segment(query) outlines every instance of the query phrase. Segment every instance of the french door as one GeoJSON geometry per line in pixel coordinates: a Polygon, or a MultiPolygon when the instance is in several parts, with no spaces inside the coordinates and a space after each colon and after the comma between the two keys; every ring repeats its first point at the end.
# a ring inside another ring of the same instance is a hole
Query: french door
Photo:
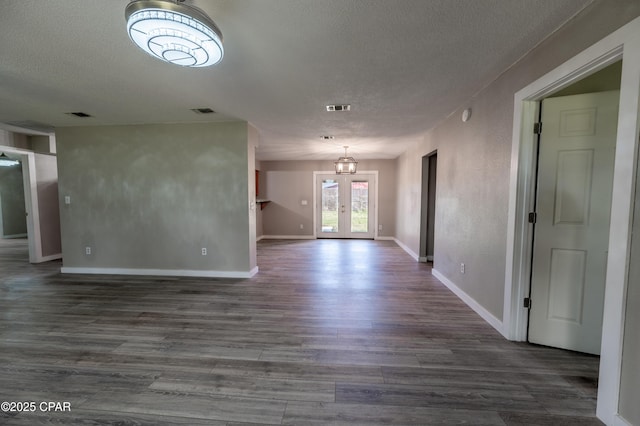
{"type": "Polygon", "coordinates": [[[375,238],[375,217],[374,212],[375,174],[340,175],[332,174],[317,174],[316,179],[316,234],[318,238],[375,238]]]}

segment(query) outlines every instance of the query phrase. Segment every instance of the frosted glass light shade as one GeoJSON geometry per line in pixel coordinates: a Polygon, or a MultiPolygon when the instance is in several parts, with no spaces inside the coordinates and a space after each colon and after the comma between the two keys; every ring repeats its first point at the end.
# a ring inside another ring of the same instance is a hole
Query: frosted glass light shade
{"type": "Polygon", "coordinates": [[[216,64],[222,60],[224,53],[222,42],[222,34],[213,21],[203,12],[196,8],[181,4],[163,0],[135,0],[128,4],[125,10],[125,17],[127,21],[127,29],[130,39],[139,47],[152,56],[167,62],[188,67],[204,67],[216,64]]]}

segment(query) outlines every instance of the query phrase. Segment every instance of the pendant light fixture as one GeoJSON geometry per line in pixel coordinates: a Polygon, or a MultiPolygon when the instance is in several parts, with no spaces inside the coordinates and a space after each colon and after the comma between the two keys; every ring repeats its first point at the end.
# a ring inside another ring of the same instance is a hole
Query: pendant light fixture
{"type": "Polygon", "coordinates": [[[188,67],[204,67],[216,64],[222,60],[224,53],[222,42],[222,33],[213,21],[207,16],[205,12],[195,7],[184,4],[184,0],[133,0],[126,6],[125,15],[129,37],[136,45],[152,56],[167,62],[188,67]]]}
{"type": "Polygon", "coordinates": [[[1,153],[3,154],[0,154],[0,167],[6,167],[15,166],[19,164],[19,160],[14,160],[5,155],[5,153],[1,153]]]}
{"type": "Polygon", "coordinates": [[[336,174],[355,174],[356,172],[358,162],[354,158],[347,155],[348,146],[344,146],[345,152],[345,156],[341,157],[336,161],[334,163],[336,174]]]}

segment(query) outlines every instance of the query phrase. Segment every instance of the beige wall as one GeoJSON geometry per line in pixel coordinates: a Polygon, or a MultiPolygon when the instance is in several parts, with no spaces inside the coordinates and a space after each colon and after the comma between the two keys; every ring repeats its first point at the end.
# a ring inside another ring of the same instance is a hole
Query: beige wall
{"type": "Polygon", "coordinates": [[[249,130],[246,122],[61,128],[56,131],[58,153],[63,259],[65,268],[132,269],[245,272],[251,271],[248,164],[253,171],[253,162],[249,162],[249,130]],[[64,204],[64,196],[71,196],[71,205],[64,204]],[[202,247],[207,247],[208,256],[201,256],[202,247]],[[92,248],[91,256],[84,253],[87,246],[92,248]]]}
{"type": "Polygon", "coordinates": [[[26,213],[22,165],[7,167],[0,167],[0,237],[26,237],[27,231],[26,213]]]}
{"type": "Polygon", "coordinates": [[[58,191],[58,174],[56,155],[35,154],[36,182],[41,243],[42,253],[43,257],[59,255],[61,252],[60,216],[59,214],[58,191]]]}
{"type": "Polygon", "coordinates": [[[505,269],[507,218],[514,94],[521,89],[640,14],[640,2],[633,0],[616,1],[597,1],[531,52],[524,58],[427,134],[398,159],[397,210],[396,230],[398,239],[417,254],[419,250],[421,157],[438,149],[438,162],[434,267],[500,320],[503,314],[504,273],[505,269]],[[460,118],[463,108],[471,107],[473,111],[470,121],[463,123],[460,118]],[[466,274],[460,274],[460,263],[465,263],[466,274]]]}
{"type": "MultiPolygon", "coordinates": [[[[261,161],[261,179],[263,183],[260,190],[260,198],[266,198],[271,201],[262,212],[263,232],[265,236],[313,236],[313,171],[334,171],[333,161],[261,161]],[[301,200],[307,200],[307,206],[301,205],[301,200]],[[302,223],[303,229],[299,229],[302,223]]],[[[367,171],[378,171],[378,223],[383,226],[378,236],[395,236],[396,170],[396,160],[359,160],[358,170],[367,171]]]]}

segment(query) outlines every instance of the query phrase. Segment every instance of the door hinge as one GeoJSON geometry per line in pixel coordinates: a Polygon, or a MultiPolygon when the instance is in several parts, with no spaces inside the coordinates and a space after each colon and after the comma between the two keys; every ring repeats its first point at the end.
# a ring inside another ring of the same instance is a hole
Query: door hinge
{"type": "Polygon", "coordinates": [[[534,123],[534,127],[533,130],[534,134],[539,135],[541,134],[542,128],[542,122],[536,122],[538,123],[534,123]]]}
{"type": "Polygon", "coordinates": [[[525,297],[524,300],[523,307],[529,309],[531,308],[531,299],[529,297],[525,297]]]}
{"type": "Polygon", "coordinates": [[[528,215],[528,222],[532,224],[535,224],[537,220],[537,213],[535,212],[530,212],[528,215]]]}

